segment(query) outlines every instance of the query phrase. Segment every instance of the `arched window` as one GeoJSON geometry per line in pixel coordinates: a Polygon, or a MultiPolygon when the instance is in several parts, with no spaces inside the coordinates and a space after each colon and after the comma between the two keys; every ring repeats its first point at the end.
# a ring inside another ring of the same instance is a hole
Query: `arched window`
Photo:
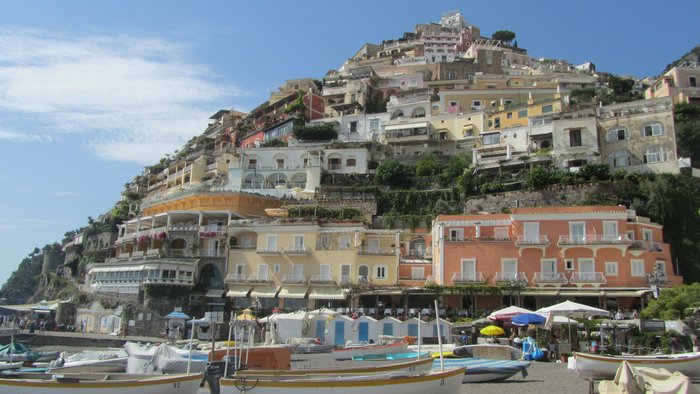
{"type": "Polygon", "coordinates": [[[391,118],[393,119],[397,118],[402,117],[404,116],[404,112],[401,110],[397,110],[392,113],[391,118]]]}
{"type": "Polygon", "coordinates": [[[425,253],[426,247],[425,238],[418,236],[420,237],[415,237],[411,239],[409,249],[409,255],[423,257],[425,253]]]}
{"type": "Polygon", "coordinates": [[[612,168],[616,168],[625,167],[631,165],[631,158],[629,152],[625,150],[620,150],[611,153],[608,157],[608,165],[612,168]]]}
{"type": "Polygon", "coordinates": [[[368,266],[364,265],[360,265],[358,268],[358,282],[366,282],[369,278],[369,270],[368,266]]]}
{"type": "Polygon", "coordinates": [[[643,137],[656,136],[663,135],[664,133],[664,129],[663,125],[659,122],[655,122],[645,125],[642,129],[641,134],[643,137]]]}
{"type": "Polygon", "coordinates": [[[623,127],[617,127],[608,131],[606,137],[606,141],[610,142],[629,139],[627,128],[623,127]]]}
{"type": "Polygon", "coordinates": [[[411,117],[414,118],[424,117],[426,116],[426,112],[424,108],[420,107],[416,107],[412,112],[411,117]]]}

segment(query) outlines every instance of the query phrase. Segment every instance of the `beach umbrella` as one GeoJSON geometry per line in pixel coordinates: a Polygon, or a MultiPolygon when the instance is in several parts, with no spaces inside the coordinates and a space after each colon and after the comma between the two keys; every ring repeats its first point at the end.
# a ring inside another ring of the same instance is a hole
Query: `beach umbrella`
{"type": "Polygon", "coordinates": [[[190,316],[182,312],[177,311],[173,311],[164,317],[164,318],[169,319],[186,319],[184,320],[190,319],[190,316]]]}
{"type": "MultiPolygon", "coordinates": [[[[581,304],[567,300],[567,301],[537,310],[536,313],[548,316],[546,325],[551,328],[554,316],[579,317],[604,316],[610,316],[610,313],[606,310],[589,306],[587,305],[581,304]]],[[[571,341],[571,330],[569,324],[569,341],[571,341]]]]}
{"type": "Polygon", "coordinates": [[[502,335],[506,332],[500,327],[492,325],[490,325],[480,330],[481,335],[486,335],[493,336],[502,335]]]}
{"type": "Polygon", "coordinates": [[[531,311],[527,309],[515,306],[511,306],[506,308],[492,312],[488,317],[489,319],[494,320],[499,320],[511,318],[515,316],[527,313],[531,313],[531,311]]]}
{"type": "Polygon", "coordinates": [[[512,323],[519,326],[526,326],[530,324],[541,324],[545,322],[546,318],[540,314],[532,313],[525,313],[512,318],[512,323]]]}

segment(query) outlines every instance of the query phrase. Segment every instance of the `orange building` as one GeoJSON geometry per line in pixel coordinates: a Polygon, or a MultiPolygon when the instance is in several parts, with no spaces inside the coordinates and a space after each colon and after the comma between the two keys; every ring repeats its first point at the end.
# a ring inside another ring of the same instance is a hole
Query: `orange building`
{"type": "Polygon", "coordinates": [[[472,296],[444,295],[443,306],[466,310],[494,309],[509,304],[518,304],[532,310],[567,299],[599,307],[629,310],[643,307],[645,299],[657,286],[682,284],[682,278],[674,274],[669,245],[663,242],[662,226],[651,221],[622,206],[580,206],[564,207],[517,208],[508,214],[439,215],[433,224],[432,235],[433,244],[434,280],[437,285],[463,287],[472,291],[455,292],[472,296]],[[484,291],[484,287],[473,285],[498,285],[501,291],[484,291]]]}

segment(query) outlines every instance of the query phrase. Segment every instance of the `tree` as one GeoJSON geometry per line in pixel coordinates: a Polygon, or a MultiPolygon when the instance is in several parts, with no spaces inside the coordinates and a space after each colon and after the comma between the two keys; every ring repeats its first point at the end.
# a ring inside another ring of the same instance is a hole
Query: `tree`
{"type": "Polygon", "coordinates": [[[678,145],[678,152],[679,156],[687,157],[691,157],[691,163],[698,167],[700,162],[700,105],[693,103],[678,103],[674,108],[674,115],[675,129],[678,145]]]}
{"type": "Polygon", "coordinates": [[[436,175],[442,171],[443,167],[439,162],[434,154],[429,154],[422,157],[417,164],[415,170],[416,176],[432,176],[436,175]]]}
{"type": "Polygon", "coordinates": [[[659,294],[659,298],[651,301],[649,305],[641,312],[641,316],[647,318],[658,318],[666,320],[673,320],[682,318],[686,308],[700,306],[700,283],[694,283],[690,285],[684,285],[662,289],[659,294]]]}
{"type": "Polygon", "coordinates": [[[319,123],[321,124],[316,124],[298,127],[294,127],[293,134],[296,139],[304,141],[328,141],[338,138],[338,133],[331,124],[325,123],[319,123]]]}
{"type": "Polygon", "coordinates": [[[491,35],[494,40],[498,40],[506,44],[508,44],[515,39],[516,35],[514,32],[507,30],[498,30],[491,35]]]}
{"type": "Polygon", "coordinates": [[[375,183],[385,185],[396,188],[406,188],[410,186],[410,181],[413,171],[410,167],[403,164],[396,160],[384,160],[377,168],[375,175],[375,183]]]}

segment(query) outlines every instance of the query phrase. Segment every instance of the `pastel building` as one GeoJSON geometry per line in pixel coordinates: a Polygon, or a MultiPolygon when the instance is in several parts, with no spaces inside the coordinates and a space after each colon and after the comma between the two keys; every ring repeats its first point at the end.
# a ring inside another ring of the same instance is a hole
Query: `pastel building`
{"type": "Polygon", "coordinates": [[[649,99],[663,97],[668,97],[672,99],[673,103],[696,103],[700,102],[700,65],[696,62],[686,62],[671,69],[654,81],[652,85],[645,90],[645,98],[649,99]]]}
{"type": "Polygon", "coordinates": [[[500,285],[503,290],[500,295],[480,295],[476,296],[444,295],[443,305],[468,310],[500,308],[503,304],[517,304],[533,310],[563,299],[572,299],[602,307],[641,308],[644,294],[650,292],[650,286],[677,285],[682,283],[682,278],[674,274],[668,244],[663,241],[661,225],[652,222],[621,206],[582,206],[572,207],[517,208],[508,214],[439,215],[432,227],[434,275],[435,284],[443,286],[500,285]]]}

